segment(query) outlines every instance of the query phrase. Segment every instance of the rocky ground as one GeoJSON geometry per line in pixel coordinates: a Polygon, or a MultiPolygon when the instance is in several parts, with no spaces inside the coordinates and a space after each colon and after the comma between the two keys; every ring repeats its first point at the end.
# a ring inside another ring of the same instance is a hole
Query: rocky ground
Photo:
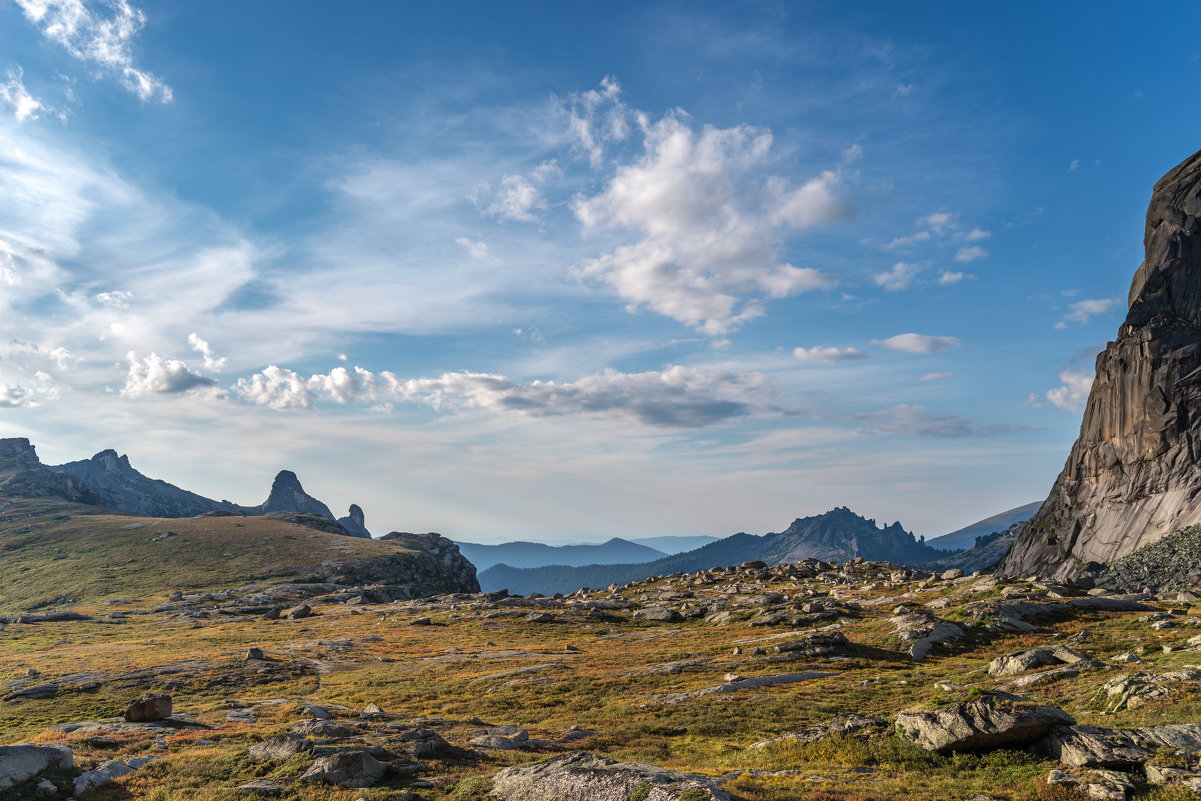
{"type": "Polygon", "coordinates": [[[883,563],[826,564],[812,561],[768,568],[760,563],[673,576],[554,598],[461,593],[420,600],[395,600],[380,588],[321,583],[250,585],[220,592],[120,598],[93,605],[0,616],[0,796],[7,801],[225,800],[268,796],[289,801],[532,800],[659,801],[837,799],[1194,799],[1201,779],[1201,602],[1188,590],[1156,595],[917,571],[883,563]]]}

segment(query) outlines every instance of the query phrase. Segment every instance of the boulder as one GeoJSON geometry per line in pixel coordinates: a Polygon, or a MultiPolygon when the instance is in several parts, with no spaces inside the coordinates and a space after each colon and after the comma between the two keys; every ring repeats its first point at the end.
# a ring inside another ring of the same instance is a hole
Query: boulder
{"type": "Polygon", "coordinates": [[[344,787],[370,787],[377,783],[386,773],[386,765],[365,751],[347,751],[317,758],[304,773],[300,775],[299,779],[344,787]]]}
{"type": "Polygon", "coordinates": [[[674,623],[682,621],[683,617],[677,611],[664,607],[650,607],[634,611],[632,618],[639,620],[674,623]]]}
{"type": "Polygon", "coordinates": [[[501,801],[630,801],[633,797],[645,801],[677,801],[686,791],[691,801],[729,801],[730,796],[708,778],[674,771],[642,763],[620,762],[585,752],[572,752],[535,765],[502,769],[494,776],[491,795],[501,801]]]}
{"type": "Polygon", "coordinates": [[[297,754],[312,750],[313,744],[305,737],[296,733],[288,733],[273,737],[249,747],[247,756],[253,761],[284,761],[297,754]]]}
{"type": "Polygon", "coordinates": [[[925,749],[941,753],[986,751],[1001,748],[1022,748],[1039,741],[1054,727],[1061,724],[1074,724],[1075,720],[1067,713],[1057,707],[1041,706],[1028,698],[1004,693],[997,693],[954,704],[941,710],[901,712],[895,720],[898,734],[925,749]]]}
{"type": "Polygon", "coordinates": [[[77,797],[90,789],[104,784],[114,779],[130,774],[139,768],[156,760],[161,757],[139,757],[126,760],[112,760],[104,762],[96,768],[83,773],[75,778],[73,789],[74,793],[77,797]]]}
{"type": "Polygon", "coordinates": [[[312,615],[312,610],[310,606],[303,603],[285,612],[283,615],[289,619],[303,619],[312,615]]]}
{"type": "Polygon", "coordinates": [[[995,676],[1013,676],[1042,667],[1070,664],[1084,661],[1088,661],[1086,657],[1070,648],[1061,645],[1037,647],[995,658],[988,666],[988,674],[995,676]]]}
{"type": "Polygon", "coordinates": [[[1059,725],[1051,729],[1043,740],[1038,743],[1035,750],[1057,760],[1063,765],[1075,767],[1121,768],[1133,768],[1146,762],[1152,755],[1150,751],[1139,746],[1131,735],[1125,732],[1080,725],[1059,725]]]}
{"type": "Polygon", "coordinates": [[[358,733],[354,728],[325,719],[314,718],[300,721],[289,728],[292,733],[312,736],[327,739],[345,738],[354,736],[358,733]]]}
{"type": "Polygon", "coordinates": [[[18,744],[0,747],[0,790],[6,789],[26,781],[48,770],[63,770],[73,767],[73,755],[70,749],[64,746],[50,745],[18,744]]]}
{"type": "Polygon", "coordinates": [[[128,722],[150,722],[164,720],[172,716],[173,707],[171,695],[157,694],[145,696],[129,704],[124,711],[124,719],[128,722]]]}
{"type": "Polygon", "coordinates": [[[881,718],[865,716],[853,713],[836,717],[825,723],[807,727],[780,735],[776,737],[754,743],[751,749],[761,749],[784,745],[807,744],[834,736],[860,735],[861,736],[881,731],[887,727],[887,722],[881,718]]]}

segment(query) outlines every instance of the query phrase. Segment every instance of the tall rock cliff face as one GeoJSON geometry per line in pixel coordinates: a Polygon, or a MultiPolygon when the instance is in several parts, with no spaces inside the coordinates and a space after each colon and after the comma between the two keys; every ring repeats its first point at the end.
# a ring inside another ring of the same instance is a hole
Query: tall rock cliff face
{"type": "Polygon", "coordinates": [[[369,530],[365,527],[365,516],[363,510],[356,504],[350,504],[347,517],[339,518],[337,521],[350,536],[370,539],[372,536],[369,530]]]}
{"type": "Polygon", "coordinates": [[[105,508],[128,514],[152,517],[188,517],[219,509],[236,510],[236,505],[226,501],[215,501],[185,490],[164,481],[147,477],[131,466],[128,457],[110,449],[99,452],[91,458],[51,467],[49,469],[74,476],[102,497],[105,508]]]}
{"type": "Polygon", "coordinates": [[[325,504],[305,492],[295,473],[282,469],[275,478],[268,498],[260,507],[263,513],[282,512],[309,514],[335,520],[334,516],[325,504]]]}
{"type": "Polygon", "coordinates": [[[103,499],[78,478],[51,470],[41,463],[33,445],[25,438],[0,438],[0,497],[23,498],[54,498],[79,503],[102,506],[103,499]]]}
{"type": "Polygon", "coordinates": [[[1135,274],[1129,295],[1129,313],[1116,338],[1097,359],[1096,377],[1085,411],[1079,437],[1047,500],[1021,534],[1000,569],[1010,575],[1038,574],[1057,579],[1073,578],[1087,562],[1111,562],[1184,527],[1201,523],[1201,151],[1170,171],[1156,184],[1147,214],[1144,261],[1135,274]]]}

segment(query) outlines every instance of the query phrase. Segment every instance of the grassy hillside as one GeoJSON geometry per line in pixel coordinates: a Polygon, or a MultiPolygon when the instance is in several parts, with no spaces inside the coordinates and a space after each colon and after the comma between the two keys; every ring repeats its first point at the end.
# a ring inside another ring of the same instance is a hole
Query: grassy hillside
{"type": "Polygon", "coordinates": [[[241,585],[257,578],[290,574],[300,578],[324,571],[323,563],[375,558],[411,552],[397,543],[358,539],[314,530],[297,524],[270,517],[141,518],[117,514],[93,507],[48,500],[19,500],[0,505],[0,611],[22,611],[60,603],[95,603],[111,597],[138,598],[176,590],[217,589],[241,585]]]}

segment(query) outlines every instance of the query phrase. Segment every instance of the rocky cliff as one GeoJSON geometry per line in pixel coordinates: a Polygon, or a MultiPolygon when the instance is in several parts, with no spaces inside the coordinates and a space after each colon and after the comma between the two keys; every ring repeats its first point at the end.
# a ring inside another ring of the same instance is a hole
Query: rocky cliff
{"type": "Polygon", "coordinates": [[[1097,358],[1096,378],[1084,413],[1081,431],[1064,468],[1039,511],[1021,533],[1000,569],[1010,575],[1038,574],[1058,579],[1075,577],[1088,562],[1112,562],[1181,528],[1201,523],[1201,151],[1171,170],[1155,185],[1146,220],[1144,261],[1135,274],[1129,295],[1129,312],[1116,337],[1097,358]]]}
{"type": "Polygon", "coordinates": [[[54,466],[48,469],[74,476],[100,496],[106,508],[128,514],[152,517],[188,517],[219,509],[237,509],[235,505],[227,501],[216,501],[182,489],[167,482],[147,477],[131,466],[128,457],[110,449],[98,453],[91,458],[54,466]]]}
{"type": "Polygon", "coordinates": [[[365,526],[365,516],[363,510],[356,504],[352,504],[349,508],[347,516],[337,520],[348,535],[361,538],[366,538],[370,539],[372,536],[369,530],[365,526]]]}
{"type": "Polygon", "coordinates": [[[54,471],[42,464],[33,445],[25,438],[2,438],[0,442],[0,497],[17,498],[52,498],[92,505],[103,505],[103,499],[78,478],[54,471]]]}
{"type": "Polygon", "coordinates": [[[290,512],[315,515],[334,520],[334,516],[325,504],[305,492],[295,473],[282,469],[275,478],[268,498],[260,507],[263,513],[278,512],[290,512]]]}
{"type": "Polygon", "coordinates": [[[771,564],[798,562],[804,559],[817,559],[825,561],[845,561],[858,557],[874,561],[886,561],[904,564],[917,564],[947,555],[920,542],[898,522],[881,528],[877,526],[875,521],[856,514],[845,507],[838,507],[824,514],[797,519],[784,531],[768,537],[755,555],[746,557],[762,560],[771,564]]]}

